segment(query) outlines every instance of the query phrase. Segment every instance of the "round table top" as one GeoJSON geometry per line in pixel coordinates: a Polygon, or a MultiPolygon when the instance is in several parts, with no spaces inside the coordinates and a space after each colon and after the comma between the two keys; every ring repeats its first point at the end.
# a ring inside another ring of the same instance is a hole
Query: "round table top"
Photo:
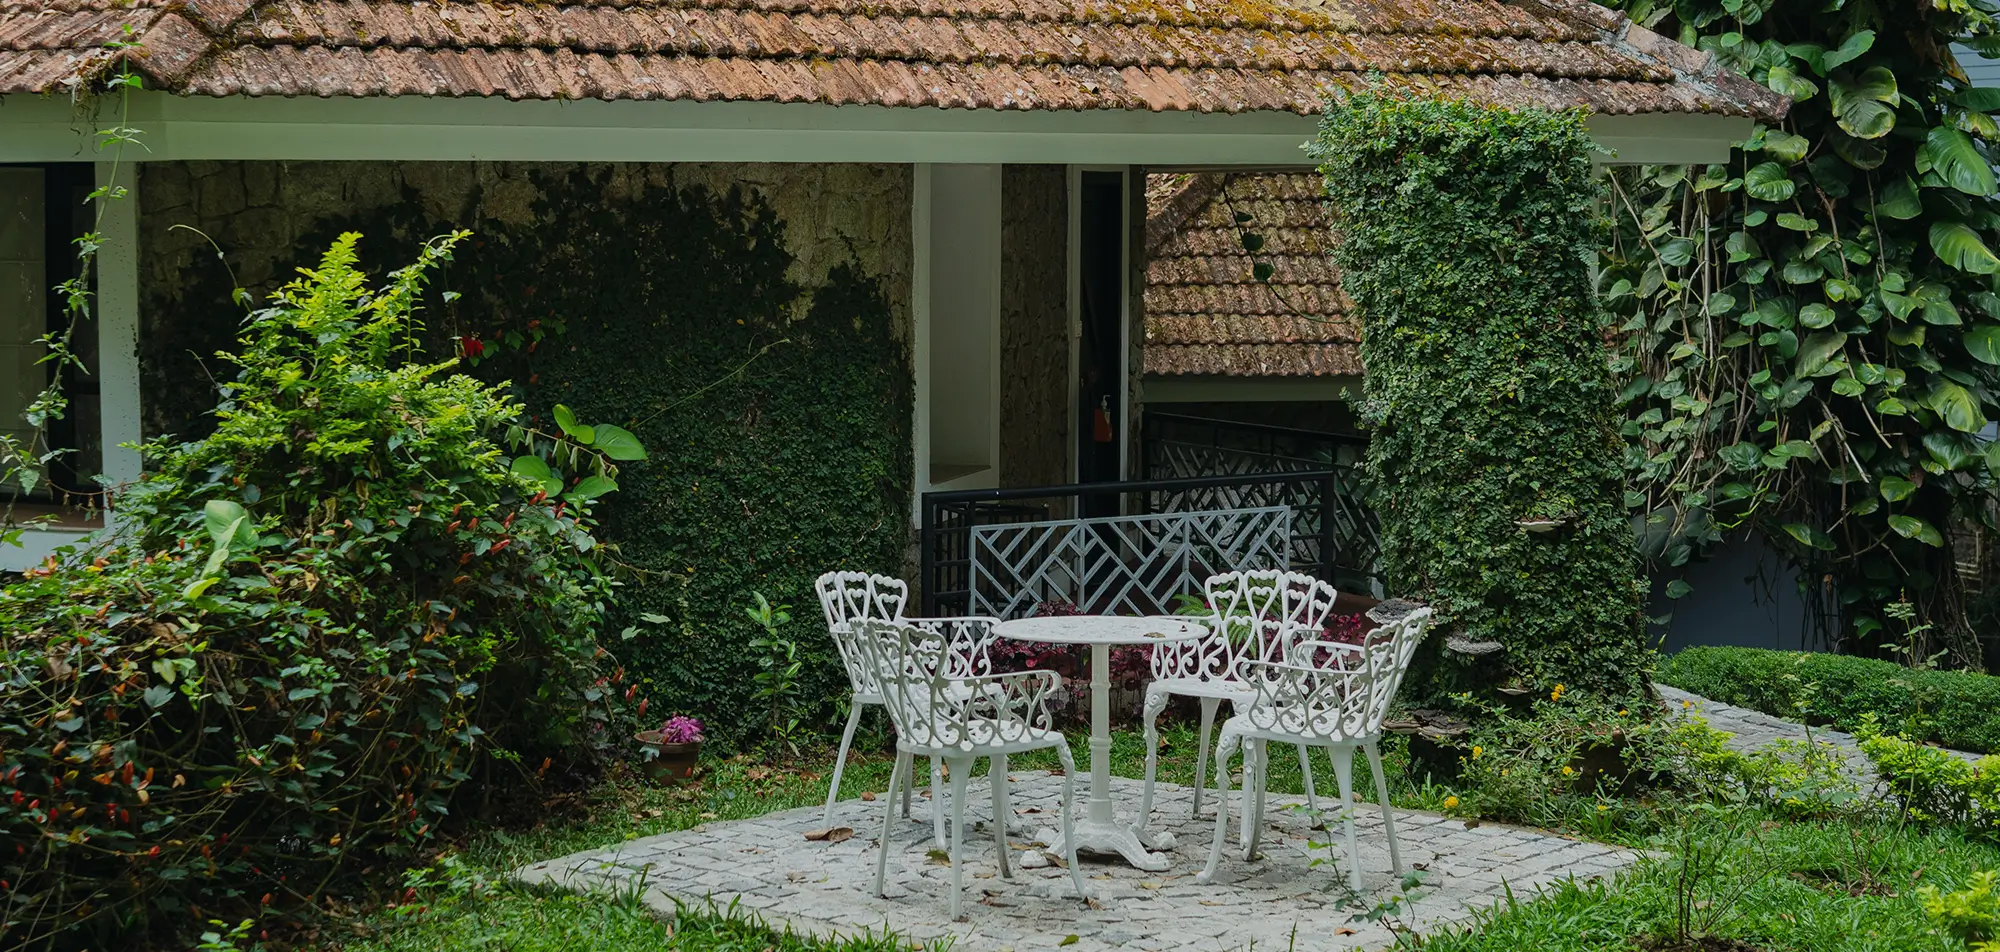
{"type": "Polygon", "coordinates": [[[1085,645],[1126,645],[1177,642],[1200,638],[1209,632],[1201,623],[1169,616],[1144,617],[1079,615],[1075,616],[1045,616],[1005,621],[993,628],[994,635],[1014,640],[1044,643],[1085,645]]]}

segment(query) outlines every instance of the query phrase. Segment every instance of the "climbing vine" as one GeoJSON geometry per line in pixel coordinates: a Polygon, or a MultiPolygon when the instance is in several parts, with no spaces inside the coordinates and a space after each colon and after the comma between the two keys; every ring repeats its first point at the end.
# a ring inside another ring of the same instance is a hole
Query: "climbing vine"
{"type": "Polygon", "coordinates": [[[1445,619],[1447,638],[1433,637],[1413,683],[1429,702],[1491,689],[1584,691],[1624,699],[1644,692],[1646,663],[1632,533],[1621,502],[1622,476],[1613,390],[1603,353],[1601,313],[1592,301],[1588,257],[1604,234],[1592,153],[1581,112],[1502,111],[1470,102],[1360,94],[1330,103],[1311,153],[1320,160],[1339,237],[1335,257],[1366,326],[1361,354],[1368,369],[1362,413],[1373,432],[1368,457],[1382,529],[1383,568],[1393,592],[1428,599],[1445,619]]]}
{"type": "MultiPolygon", "coordinates": [[[[1637,20],[1718,56],[1722,65],[1793,99],[1784,121],[1760,127],[1720,166],[1625,169],[1613,178],[1617,227],[1600,276],[1606,302],[1620,317],[1633,505],[1646,511],[1645,553],[1664,567],[1680,566],[1731,533],[1758,529],[1804,567],[1807,584],[1836,594],[1851,649],[1880,652],[1901,643],[1913,658],[1980,663],[1953,566],[1953,546],[1972,526],[1988,525],[2000,448],[1980,435],[1996,411],[1996,367],[2000,367],[1999,214],[1991,162],[2000,90],[1972,88],[1950,51],[1955,40],[2000,51],[1990,4],[1948,0],[1892,7],[1869,0],[1640,0],[1620,4],[1637,20]],[[1886,609],[1907,602],[1917,606],[1916,627],[1894,624],[1886,609]]],[[[1678,598],[1690,589],[1676,580],[1666,592],[1678,598]]]]}

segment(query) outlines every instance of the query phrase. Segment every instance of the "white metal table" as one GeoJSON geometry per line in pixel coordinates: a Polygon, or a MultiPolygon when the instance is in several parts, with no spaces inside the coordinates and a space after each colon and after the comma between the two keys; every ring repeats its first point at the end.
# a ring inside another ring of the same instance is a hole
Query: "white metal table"
{"type": "MultiPolygon", "coordinates": [[[[1169,867],[1169,859],[1148,849],[1173,849],[1173,834],[1162,831],[1142,833],[1133,824],[1118,821],[1109,792],[1109,755],[1112,742],[1109,727],[1109,653],[1111,646],[1164,644],[1201,638],[1208,632],[1205,625],[1173,617],[1087,616],[1046,616],[1002,622],[993,629],[996,636],[1020,641],[1088,646],[1090,650],[1091,722],[1091,787],[1083,817],[1076,822],[1073,833],[1078,851],[1117,853],[1140,870],[1157,871],[1169,867]]],[[[1059,834],[1052,831],[1044,836],[1045,844],[1060,849],[1059,834]]]]}

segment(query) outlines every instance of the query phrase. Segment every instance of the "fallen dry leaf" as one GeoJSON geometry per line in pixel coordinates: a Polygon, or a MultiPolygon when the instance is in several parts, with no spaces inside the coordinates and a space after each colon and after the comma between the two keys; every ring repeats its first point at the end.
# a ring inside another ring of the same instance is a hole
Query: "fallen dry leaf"
{"type": "Polygon", "coordinates": [[[841,826],[829,828],[813,830],[805,832],[804,838],[809,841],[822,841],[830,843],[840,843],[855,836],[853,828],[841,826]]]}
{"type": "Polygon", "coordinates": [[[1355,930],[1345,927],[1340,927],[1335,930],[1334,935],[1339,936],[1350,936],[1358,934],[1355,930]]]}
{"type": "Polygon", "coordinates": [[[860,800],[872,802],[876,799],[876,793],[865,791],[860,794],[860,800]]]}
{"type": "Polygon", "coordinates": [[[936,864],[945,865],[949,865],[950,861],[949,853],[945,850],[933,848],[927,851],[926,855],[929,861],[936,864]]]}

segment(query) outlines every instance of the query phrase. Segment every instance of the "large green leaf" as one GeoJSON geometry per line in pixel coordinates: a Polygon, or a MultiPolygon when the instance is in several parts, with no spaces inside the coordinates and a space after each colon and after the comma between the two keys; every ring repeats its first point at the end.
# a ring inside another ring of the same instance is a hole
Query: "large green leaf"
{"type": "Polygon", "coordinates": [[[1939,379],[1924,398],[1924,405],[1935,413],[1952,429],[1966,433],[1974,433],[1984,428],[1988,421],[1984,416],[1978,401],[1968,389],[1956,383],[1939,379]]]}
{"type": "Polygon", "coordinates": [[[2000,260],[1973,229],[1960,222],[1940,221],[1931,226],[1929,233],[1931,247],[1939,259],[1952,267],[1975,274],[1990,274],[2000,271],[2000,260]]]}
{"type": "Polygon", "coordinates": [[[1810,151],[1811,141],[1804,136],[1778,130],[1770,130],[1767,134],[1765,144],[1766,152],[1784,161],[1795,162],[1803,158],[1810,151]]]}
{"type": "Polygon", "coordinates": [[[585,502],[614,491],[619,487],[611,478],[599,475],[592,475],[584,478],[563,497],[574,502],[585,502]]]}
{"type": "Polygon", "coordinates": [[[1894,103],[1899,99],[1894,74],[1885,68],[1877,66],[1866,70],[1853,82],[1831,81],[1830,96],[1837,122],[1842,130],[1859,139],[1877,139],[1891,131],[1895,123],[1894,103]]]}
{"type": "Polygon", "coordinates": [[[611,459],[620,461],[646,460],[647,455],[643,445],[635,435],[619,427],[608,424],[598,424],[596,428],[596,439],[594,446],[611,459]]]}
{"type": "Polygon", "coordinates": [[[1910,516],[1901,514],[1888,516],[1888,522],[1893,531],[1902,537],[1914,539],[1934,547],[1941,547],[1944,539],[1936,528],[1923,520],[1910,516]]]}
{"type": "Polygon", "coordinates": [[[1948,97],[1949,101],[1969,110],[1988,113],[2000,111],[2000,87],[1980,86],[1961,90],[1948,97]]]}
{"type": "Polygon", "coordinates": [[[1790,67],[1778,66],[1770,69],[1766,78],[1766,86],[1796,102],[1812,98],[1819,92],[1819,87],[1813,81],[1799,75],[1790,67]]]}
{"type": "Polygon", "coordinates": [[[1923,436],[1922,443],[1934,461],[1943,469],[1949,471],[1963,470],[1979,460],[1980,456],[1971,448],[1969,438],[1949,431],[1932,431],[1923,436]]]}
{"type": "Polygon", "coordinates": [[[1810,335],[1800,347],[1795,376],[1801,378],[1812,376],[1825,366],[1832,357],[1841,351],[1847,340],[1847,335],[1838,331],[1821,331],[1810,335]]]}
{"type": "Polygon", "coordinates": [[[1915,483],[1906,479],[1891,476],[1883,478],[1879,484],[1878,489],[1883,499],[1893,502],[1902,500],[1911,494],[1917,488],[1915,483]]]}
{"type": "Polygon", "coordinates": [[[1996,187],[1994,171],[1968,135],[1945,124],[1931,127],[1918,154],[1919,170],[1933,170],[1953,188],[1961,192],[1982,197],[1992,195],[1996,187]]]}
{"type": "Polygon", "coordinates": [[[1907,176],[1902,176],[1893,181],[1884,189],[1876,207],[1877,214],[1893,219],[1906,220],[1914,218],[1922,213],[1922,204],[1920,200],[1916,183],[1907,176]]]}
{"type": "Polygon", "coordinates": [[[1964,342],[1967,352],[1976,360],[1991,365],[2000,365],[2000,325],[1981,324],[1967,330],[1964,335],[1964,342]]]}
{"type": "Polygon", "coordinates": [[[1825,52],[1820,59],[1818,66],[1822,75],[1855,60],[1872,48],[1876,34],[1871,30],[1860,30],[1849,36],[1836,48],[1825,52]]]}
{"type": "Polygon", "coordinates": [[[1818,528],[1802,523],[1786,523],[1782,527],[1786,533],[1801,544],[1816,549],[1830,551],[1835,547],[1831,538],[1818,528]]]}
{"type": "Polygon", "coordinates": [[[594,427],[578,424],[571,410],[566,405],[558,404],[553,407],[553,417],[559,428],[571,438],[584,445],[591,445],[595,437],[594,427]]]}
{"type": "Polygon", "coordinates": [[[221,546],[254,542],[254,528],[249,526],[247,510],[240,504],[227,500],[210,500],[204,504],[204,526],[214,544],[221,546]]]}
{"type": "Polygon", "coordinates": [[[1744,177],[1744,190],[1751,197],[1762,201],[1779,202],[1789,200],[1796,193],[1796,186],[1783,167],[1776,162],[1764,162],[1748,170],[1744,177]]]}
{"type": "Polygon", "coordinates": [[[514,459],[509,470],[516,476],[536,484],[540,489],[552,495],[560,493],[563,487],[563,480],[553,474],[546,461],[535,455],[524,455],[514,459]]]}

